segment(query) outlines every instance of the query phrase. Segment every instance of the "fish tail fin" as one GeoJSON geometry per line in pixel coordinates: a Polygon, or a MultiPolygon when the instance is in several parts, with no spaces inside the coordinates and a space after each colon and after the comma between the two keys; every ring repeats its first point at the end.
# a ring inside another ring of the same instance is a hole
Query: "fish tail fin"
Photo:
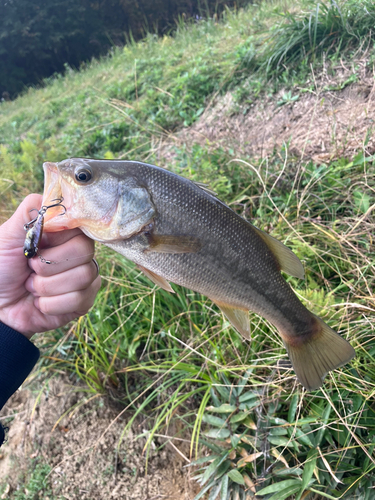
{"type": "Polygon", "coordinates": [[[355,352],[352,346],[342,337],[328,326],[318,317],[314,315],[316,322],[316,332],[312,335],[308,341],[304,340],[297,342],[293,342],[290,336],[283,335],[282,337],[287,350],[295,372],[300,383],[308,390],[314,390],[319,388],[322,384],[324,378],[328,372],[337,368],[347,363],[355,356],[355,352]]]}

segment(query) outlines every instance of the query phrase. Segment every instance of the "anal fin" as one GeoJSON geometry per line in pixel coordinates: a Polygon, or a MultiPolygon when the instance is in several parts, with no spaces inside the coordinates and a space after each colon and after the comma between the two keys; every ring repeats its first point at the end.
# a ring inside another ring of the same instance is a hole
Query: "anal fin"
{"type": "Polygon", "coordinates": [[[235,308],[232,306],[213,301],[221,310],[233,326],[245,339],[250,340],[251,338],[250,323],[249,316],[249,312],[241,309],[235,308]]]}
{"type": "Polygon", "coordinates": [[[165,279],[151,271],[139,265],[138,266],[138,267],[144,274],[147,277],[154,283],[161,288],[171,293],[175,293],[172,287],[171,286],[165,279]]]}
{"type": "Polygon", "coordinates": [[[201,248],[201,244],[199,239],[195,237],[191,236],[177,235],[160,235],[148,234],[149,246],[145,251],[146,252],[168,253],[172,254],[187,253],[194,253],[198,252],[201,248]]]}

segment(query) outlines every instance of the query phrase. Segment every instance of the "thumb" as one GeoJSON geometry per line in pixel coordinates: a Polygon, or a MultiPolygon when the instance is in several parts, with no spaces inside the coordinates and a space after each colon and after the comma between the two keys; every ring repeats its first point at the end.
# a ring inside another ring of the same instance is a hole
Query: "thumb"
{"type": "Polygon", "coordinates": [[[23,245],[25,238],[25,234],[24,225],[36,216],[29,212],[33,209],[40,209],[42,201],[42,195],[38,194],[30,194],[23,200],[15,212],[0,228],[0,245],[9,248],[15,248],[23,245]]]}

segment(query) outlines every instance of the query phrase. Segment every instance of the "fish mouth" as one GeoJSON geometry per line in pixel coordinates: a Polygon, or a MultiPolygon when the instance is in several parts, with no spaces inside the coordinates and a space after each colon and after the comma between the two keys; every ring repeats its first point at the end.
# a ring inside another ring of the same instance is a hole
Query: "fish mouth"
{"type": "Polygon", "coordinates": [[[49,232],[55,232],[76,227],[77,227],[77,223],[69,218],[69,210],[71,202],[68,190],[64,189],[62,177],[61,177],[57,163],[50,162],[46,162],[43,164],[44,174],[44,191],[43,195],[42,206],[46,207],[50,207],[46,211],[44,217],[44,231],[49,232]],[[51,207],[49,206],[56,205],[51,207]]]}

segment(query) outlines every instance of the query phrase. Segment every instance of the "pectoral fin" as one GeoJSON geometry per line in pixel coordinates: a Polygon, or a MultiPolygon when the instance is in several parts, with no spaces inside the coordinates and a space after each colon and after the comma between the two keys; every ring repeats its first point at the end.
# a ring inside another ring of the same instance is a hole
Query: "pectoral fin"
{"type": "Polygon", "coordinates": [[[213,301],[221,310],[233,326],[245,339],[249,340],[251,339],[250,324],[249,315],[248,311],[246,311],[232,307],[232,306],[220,303],[213,301]]]}
{"type": "Polygon", "coordinates": [[[283,243],[257,228],[254,225],[253,228],[266,244],[273,254],[277,260],[280,266],[280,270],[281,270],[292,276],[302,279],[305,277],[303,265],[297,256],[287,247],[283,243]]]}
{"type": "Polygon", "coordinates": [[[138,266],[138,267],[144,274],[147,277],[154,283],[161,288],[169,292],[174,293],[175,293],[171,286],[170,285],[165,279],[151,271],[139,265],[138,266]]]}
{"type": "Polygon", "coordinates": [[[198,238],[193,237],[189,236],[169,235],[156,235],[150,234],[148,236],[149,244],[149,248],[144,251],[148,252],[167,253],[173,254],[186,253],[194,253],[198,252],[201,248],[201,244],[198,238]]]}

